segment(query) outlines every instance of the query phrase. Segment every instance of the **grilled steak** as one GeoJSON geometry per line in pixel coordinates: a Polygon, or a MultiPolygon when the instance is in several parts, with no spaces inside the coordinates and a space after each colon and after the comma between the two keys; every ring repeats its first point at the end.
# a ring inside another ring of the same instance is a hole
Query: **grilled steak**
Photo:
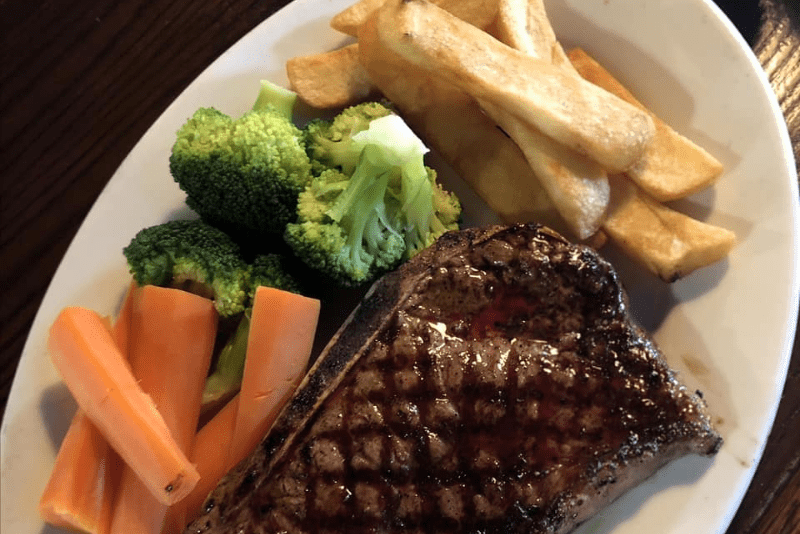
{"type": "Polygon", "coordinates": [[[589,248],[572,245],[555,233],[533,224],[446,233],[435,245],[377,283],[323,353],[257,451],[230,473],[205,503],[204,514],[187,528],[189,533],[478,532],[566,533],[670,460],[687,453],[714,454],[722,444],[719,434],[711,427],[700,398],[680,385],[654,345],[629,317],[624,293],[612,267],[589,248]]]}

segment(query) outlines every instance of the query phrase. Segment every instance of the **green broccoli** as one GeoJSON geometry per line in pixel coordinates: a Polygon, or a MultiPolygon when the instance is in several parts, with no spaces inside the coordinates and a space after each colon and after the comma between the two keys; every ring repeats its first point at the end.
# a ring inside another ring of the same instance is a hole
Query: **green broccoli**
{"type": "Polygon", "coordinates": [[[238,245],[225,233],[199,220],[178,220],[142,229],[123,250],[133,277],[137,284],[180,288],[212,299],[220,316],[229,317],[242,313],[247,306],[250,292],[250,266],[242,257],[238,245]]]}
{"type": "Polygon", "coordinates": [[[275,287],[288,291],[299,292],[300,285],[290,274],[286,258],[278,254],[262,254],[250,262],[245,260],[238,245],[224,232],[200,220],[178,220],[142,229],[123,250],[133,277],[137,284],[179,288],[212,299],[220,317],[220,324],[213,370],[206,382],[203,398],[205,404],[225,399],[240,386],[244,366],[249,328],[249,316],[256,288],[260,285],[275,287]]]}
{"type": "Polygon", "coordinates": [[[291,122],[291,111],[294,101],[288,91],[279,92],[273,84],[264,84],[253,109],[236,120],[213,108],[201,108],[180,128],[170,156],[169,167],[173,178],[187,195],[186,204],[199,214],[202,219],[224,230],[244,242],[253,242],[270,235],[281,235],[287,223],[295,221],[297,196],[311,180],[311,162],[306,152],[304,133],[291,122]]]}
{"type": "Polygon", "coordinates": [[[372,120],[392,114],[392,110],[378,102],[367,102],[346,108],[331,121],[320,119],[311,120],[304,128],[307,151],[316,175],[329,168],[333,167],[338,168],[348,175],[352,174],[359,160],[360,150],[359,145],[354,147],[350,140],[355,134],[368,128],[372,120]]]}
{"type": "Polygon", "coordinates": [[[252,298],[258,286],[263,286],[274,287],[299,294],[303,292],[301,285],[295,277],[290,274],[294,268],[289,263],[288,258],[281,254],[272,253],[257,255],[250,265],[249,283],[250,285],[249,296],[252,298]]]}
{"type": "Polygon", "coordinates": [[[457,197],[443,190],[436,182],[436,172],[424,165],[423,157],[427,149],[400,117],[381,104],[367,103],[348,108],[329,123],[317,120],[306,126],[306,141],[309,153],[314,161],[316,175],[298,198],[296,223],[287,224],[284,238],[297,256],[308,265],[345,287],[359,285],[396,266],[429,245],[445,231],[458,228],[461,207],[457,197]]]}

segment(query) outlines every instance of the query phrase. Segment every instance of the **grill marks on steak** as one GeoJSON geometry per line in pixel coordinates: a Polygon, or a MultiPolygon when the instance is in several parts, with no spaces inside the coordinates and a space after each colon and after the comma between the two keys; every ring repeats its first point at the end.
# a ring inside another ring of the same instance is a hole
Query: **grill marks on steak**
{"type": "Polygon", "coordinates": [[[555,234],[531,224],[449,234],[434,247],[378,283],[349,324],[335,338],[257,453],[229,476],[207,501],[207,511],[186,532],[266,533],[271,532],[566,532],[668,461],[686,453],[714,454],[722,442],[704,414],[702,403],[679,384],[652,343],[628,318],[624,294],[612,268],[589,249],[571,245],[555,234]]]}

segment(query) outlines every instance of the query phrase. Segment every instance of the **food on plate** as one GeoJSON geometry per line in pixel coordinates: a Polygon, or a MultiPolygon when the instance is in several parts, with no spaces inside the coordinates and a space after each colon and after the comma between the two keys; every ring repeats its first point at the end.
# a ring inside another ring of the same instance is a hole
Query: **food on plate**
{"type": "Polygon", "coordinates": [[[566,532],[675,457],[691,453],[714,455],[722,440],[711,424],[701,397],[680,384],[651,340],[630,320],[623,291],[613,268],[592,249],[571,244],[553,231],[532,224],[470,229],[449,233],[398,269],[382,278],[322,353],[257,451],[228,475],[206,501],[205,512],[188,527],[186,533],[326,531],[348,525],[347,532],[433,530],[566,532]]]}
{"type": "Polygon", "coordinates": [[[226,233],[200,220],[174,220],[140,230],[123,250],[132,276],[140,286],[149,285],[178,288],[211,298],[222,320],[229,325],[221,330],[223,335],[233,330],[222,342],[222,347],[214,361],[214,370],[207,380],[203,397],[204,406],[214,406],[230,397],[238,389],[243,372],[249,327],[249,312],[256,289],[260,286],[274,287],[297,293],[301,292],[301,285],[292,273],[293,269],[289,258],[281,254],[264,252],[248,261],[240,246],[226,233]]]}
{"type": "Polygon", "coordinates": [[[492,211],[507,223],[539,221],[566,234],[570,231],[561,218],[527,162],[519,147],[488,118],[470,96],[432,74],[408,63],[380,43],[377,34],[376,19],[373,15],[359,30],[360,57],[372,80],[400,112],[409,125],[478,193],[492,211]]]}
{"type": "MultiPolygon", "coordinates": [[[[621,165],[601,165],[543,133],[533,121],[519,119],[524,113],[502,92],[497,103],[483,97],[496,84],[498,70],[517,75],[516,81],[527,77],[534,86],[542,81],[542,72],[534,68],[520,73],[520,60],[491,37],[535,60],[552,64],[566,79],[581,85],[581,76],[648,115],[653,125],[652,138],[640,143],[641,153],[628,159],[627,175],[657,201],[683,198],[713,184],[723,170],[719,162],[702,148],[678,134],[635,99],[608,72],[579,48],[567,56],[557,39],[541,0],[500,0],[488,9],[497,14],[492,24],[465,25],[429,3],[388,1],[360,2],[342,12],[333,27],[358,37],[345,61],[339,62],[340,76],[367,76],[414,128],[505,222],[541,222],[572,238],[600,247],[608,240],[603,227],[612,192],[605,172],[621,165]],[[482,70],[488,64],[492,73],[482,70]]],[[[658,254],[649,242],[636,238],[641,233],[634,218],[626,216],[627,228],[612,220],[618,244],[624,240],[623,250],[660,277],[671,281],[720,258],[717,253],[709,254],[706,246],[695,240],[682,241],[684,247],[697,246],[701,249],[673,253],[694,259],[675,269],[657,265],[664,260],[640,261],[658,254]]],[[[623,126],[603,109],[589,114],[601,128],[623,126]]],[[[322,68],[308,70],[305,75],[324,84],[322,68]]],[[[709,225],[717,240],[727,232],[709,225]]],[[[661,242],[681,239],[672,234],[662,236],[661,242]]],[[[597,131],[597,139],[605,139],[605,133],[597,131]]],[[[728,253],[729,245],[718,247],[728,253]]],[[[570,100],[575,93],[567,89],[570,100]]]]}
{"type": "Polygon", "coordinates": [[[374,86],[364,70],[360,66],[358,59],[358,43],[353,43],[336,50],[307,56],[297,56],[289,59],[286,63],[287,76],[291,87],[301,100],[313,107],[322,109],[333,108],[342,108],[354,105],[375,95],[376,91],[374,86]]]}
{"type": "MultiPolygon", "coordinates": [[[[479,101],[482,108],[491,110],[489,114],[499,120],[501,125],[516,142],[525,155],[532,169],[553,203],[574,234],[580,239],[585,240],[597,233],[605,216],[610,194],[606,171],[599,164],[555,141],[521,121],[514,120],[503,108],[479,101]]],[[[555,36],[541,0],[500,0],[494,33],[501,42],[534,58],[553,64],[569,75],[579,77],[578,73],[573,69],[555,36]]]]}
{"type": "MultiPolygon", "coordinates": [[[[94,532],[107,532],[110,525],[113,502],[113,487],[117,482],[121,460],[83,410],[78,409],[60,446],[53,468],[38,505],[40,515],[48,524],[77,531],[94,532]]],[[[129,286],[118,316],[111,327],[111,335],[124,358],[128,357],[128,343],[130,335],[133,293],[138,286],[133,281],[129,286]]]]}
{"type": "Polygon", "coordinates": [[[183,498],[198,482],[199,474],[176,442],[163,418],[156,409],[151,399],[140,387],[102,318],[90,309],[69,307],[62,310],[51,327],[48,342],[48,351],[56,368],[78,404],[124,461],[135,470],[154,496],[163,504],[171,504],[183,498]]]}
{"type": "Polygon", "coordinates": [[[585,240],[596,234],[604,221],[610,197],[610,191],[606,171],[597,163],[567,147],[552,140],[526,122],[520,121],[500,107],[485,102],[480,104],[482,109],[499,122],[505,133],[515,140],[548,197],[573,234],[579,239],[585,240]]]}
{"type": "Polygon", "coordinates": [[[201,476],[199,483],[185,499],[170,509],[166,522],[171,528],[165,532],[178,532],[200,513],[200,507],[204,499],[226,472],[247,456],[264,436],[307,369],[317,326],[321,301],[271,287],[258,287],[254,297],[246,363],[241,389],[196,435],[192,457],[201,476]]]}
{"type": "Polygon", "coordinates": [[[620,247],[630,257],[667,282],[672,282],[699,268],[716,262],[726,257],[735,244],[736,238],[734,233],[726,229],[699,221],[654,200],[623,176],[612,176],[611,180],[612,188],[612,203],[609,209],[609,214],[603,226],[610,239],[620,247]]]}
{"type": "Polygon", "coordinates": [[[291,119],[294,114],[294,109],[297,99],[297,93],[267,80],[260,80],[260,90],[251,110],[258,111],[263,110],[270,107],[280,114],[291,119]]]}
{"type": "Polygon", "coordinates": [[[117,479],[121,465],[116,454],[102,435],[83,411],[79,409],[74,416],[60,446],[51,475],[40,498],[38,509],[41,516],[46,523],[61,528],[82,532],[103,532],[110,523],[111,513],[113,509],[113,493],[109,490],[117,479]]]}
{"type": "MultiPolygon", "coordinates": [[[[494,22],[497,9],[497,0],[433,0],[433,3],[463,20],[479,28],[486,28],[494,22]]],[[[359,27],[364,23],[369,16],[383,4],[385,0],[359,0],[333,17],[330,23],[332,28],[353,37],[357,37],[359,27]]]]}
{"type": "Polygon", "coordinates": [[[712,185],[722,173],[723,167],[721,163],[704,149],[674,130],[646,108],[618,81],[602,66],[583,50],[578,48],[569,51],[569,59],[581,75],[586,79],[651,114],[655,127],[655,134],[641,158],[624,173],[654,199],[661,201],[669,201],[683,198],[712,185]]]}
{"type": "MultiPolygon", "coordinates": [[[[201,108],[179,129],[169,161],[170,173],[187,196],[185,202],[207,222],[230,233],[257,241],[282,233],[285,224],[293,220],[297,195],[311,180],[311,163],[305,151],[302,132],[282,110],[268,103],[235,119],[213,108],[201,108]]],[[[273,90],[266,85],[261,91],[269,93],[273,90]]],[[[258,98],[269,102],[270,95],[258,98]]]]}
{"type": "Polygon", "coordinates": [[[269,287],[261,287],[257,289],[254,301],[244,374],[238,398],[238,408],[229,454],[233,459],[231,466],[253,450],[266,433],[277,414],[304,375],[311,353],[320,310],[319,300],[269,287]]]}
{"type": "Polygon", "coordinates": [[[362,284],[395,267],[430,244],[445,231],[457,229],[461,212],[460,201],[436,182],[436,172],[424,164],[423,156],[428,150],[401,118],[379,103],[366,103],[345,110],[331,121],[316,120],[306,127],[308,150],[315,163],[322,169],[300,195],[297,204],[297,222],[288,224],[284,238],[297,257],[322,275],[344,287],[362,284]]]}
{"type": "Polygon", "coordinates": [[[225,472],[250,453],[263,436],[307,369],[315,336],[321,301],[272,287],[258,286],[253,296],[251,326],[241,391],[198,431],[203,386],[208,373],[217,330],[217,312],[210,300],[180,289],[132,285],[120,315],[111,332],[106,321],[88,309],[66,308],[53,326],[50,347],[54,359],[70,357],[69,362],[58,361],[57,366],[74,365],[65,379],[80,405],[87,394],[93,403],[89,412],[79,409],[59,452],[58,459],[39,504],[42,517],[50,524],[89,532],[162,533],[177,532],[199,513],[199,505],[225,472]],[[153,475],[140,469],[169,469],[164,452],[142,446],[142,439],[133,433],[148,433],[146,425],[152,426],[155,420],[158,439],[174,438],[172,445],[189,458],[195,471],[194,486],[166,505],[145,481],[153,475]],[[91,358],[104,350],[107,354],[103,361],[78,362],[76,358],[91,358]],[[101,412],[109,424],[94,424],[96,411],[101,412]],[[123,351],[130,354],[130,367],[115,360],[124,358],[123,351]],[[131,442],[120,451],[120,437],[131,442]],[[87,371],[86,365],[98,367],[87,371]]]}
{"type": "MultiPolygon", "coordinates": [[[[131,333],[129,345],[131,370],[143,392],[149,396],[181,450],[190,458],[201,410],[201,398],[213,351],[217,332],[218,315],[211,300],[182,290],[146,285],[134,290],[131,317],[131,333]]],[[[158,534],[168,508],[167,504],[159,501],[148,486],[143,483],[138,472],[131,465],[124,465],[122,470],[114,501],[110,533],[158,534]]]]}
{"type": "Polygon", "coordinates": [[[499,0],[498,11],[492,33],[499,40],[507,45],[531,56],[548,61],[557,66],[567,69],[572,69],[571,65],[563,49],[557,39],[546,12],[543,0],[499,0]]]}
{"type": "MultiPolygon", "coordinates": [[[[506,110],[510,119],[522,122],[574,150],[589,157],[610,171],[624,171],[639,158],[653,134],[652,119],[645,112],[592,84],[549,62],[534,58],[501,43],[485,32],[424,1],[389,0],[378,11],[378,35],[383,43],[409,62],[435,73],[479,100],[506,110]]],[[[504,122],[493,117],[506,130],[504,122]]]]}

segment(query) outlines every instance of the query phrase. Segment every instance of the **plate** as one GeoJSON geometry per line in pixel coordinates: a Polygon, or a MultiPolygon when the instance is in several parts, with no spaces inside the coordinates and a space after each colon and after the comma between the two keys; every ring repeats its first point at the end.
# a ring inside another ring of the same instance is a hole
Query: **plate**
{"type": "MultiPolygon", "coordinates": [[[[740,241],[728,259],[669,286],[644,274],[612,250],[608,251],[630,293],[632,311],[655,338],[687,383],[703,390],[725,436],[725,445],[714,459],[688,457],[671,464],[580,528],[581,533],[723,533],[732,519],[759,460],[776,411],[789,362],[798,308],[798,194],[795,167],[783,119],[765,76],[750,49],[714,3],[701,0],[548,0],[546,4],[555,30],[565,46],[581,45],[614,72],[641,100],[675,128],[708,149],[721,160],[727,169],[717,186],[680,203],[681,210],[736,231],[740,241]]],[[[176,129],[200,106],[213,106],[236,116],[252,105],[261,78],[285,84],[284,63],[288,57],[332,49],[350,41],[329,29],[328,18],[348,5],[349,0],[297,0],[255,28],[202,73],[150,128],[117,170],[86,218],[55,275],[35,319],[17,371],[2,426],[1,531],[24,533],[58,531],[42,525],[35,508],[75,406],[45,354],[47,328],[64,305],[82,305],[110,315],[117,311],[128,280],[121,249],[140,228],[190,214],[183,204],[183,195],[168,174],[168,157],[176,129]]],[[[444,168],[444,181],[462,197],[468,224],[492,220],[482,203],[444,168]]]]}

